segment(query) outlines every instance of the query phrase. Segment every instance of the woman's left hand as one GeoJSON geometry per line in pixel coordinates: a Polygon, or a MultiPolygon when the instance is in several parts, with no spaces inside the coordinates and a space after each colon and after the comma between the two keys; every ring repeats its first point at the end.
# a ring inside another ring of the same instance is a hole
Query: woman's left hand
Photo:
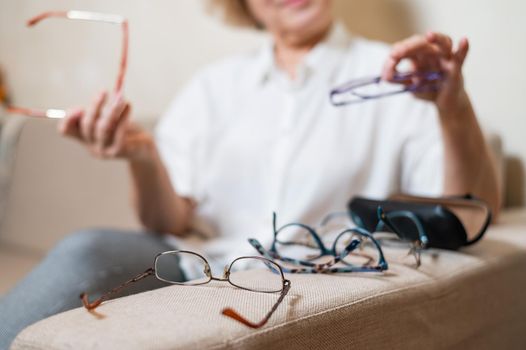
{"type": "Polygon", "coordinates": [[[440,72],[444,75],[443,81],[439,90],[435,92],[417,93],[415,95],[420,98],[435,102],[442,115],[448,115],[457,114],[465,108],[469,103],[469,98],[465,92],[462,71],[463,64],[469,50],[469,44],[467,38],[461,39],[456,50],[453,47],[453,41],[449,36],[438,33],[431,32],[425,35],[416,35],[407,39],[394,44],[393,48],[389,57],[385,64],[382,76],[385,80],[392,81],[398,64],[404,59],[408,59],[411,63],[413,72],[418,72],[423,73],[431,71],[440,72]]]}

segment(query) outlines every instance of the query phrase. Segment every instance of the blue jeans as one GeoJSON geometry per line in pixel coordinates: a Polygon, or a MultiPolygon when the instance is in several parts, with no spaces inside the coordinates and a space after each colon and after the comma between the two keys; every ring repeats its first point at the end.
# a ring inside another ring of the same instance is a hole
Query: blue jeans
{"type": "MultiPolygon", "coordinates": [[[[69,235],[55,246],[40,264],[0,300],[0,350],[7,349],[18,333],[29,325],[55,314],[82,306],[79,296],[84,290],[94,296],[99,295],[153,266],[154,257],[158,253],[174,248],[163,241],[158,235],[145,233],[138,234],[113,230],[84,230],[69,235]]],[[[166,286],[166,284],[154,278],[147,278],[123,290],[123,295],[133,294],[166,286]]],[[[184,279],[183,273],[179,270],[180,280],[184,279]]]]}

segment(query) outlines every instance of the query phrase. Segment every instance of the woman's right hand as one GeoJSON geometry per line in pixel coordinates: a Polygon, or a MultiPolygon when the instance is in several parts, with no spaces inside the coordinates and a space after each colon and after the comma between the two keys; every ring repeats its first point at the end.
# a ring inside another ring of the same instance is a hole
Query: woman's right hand
{"type": "Polygon", "coordinates": [[[144,130],[130,121],[131,104],[123,98],[121,93],[110,95],[104,91],[99,94],[87,110],[71,110],[59,125],[59,132],[64,135],[79,140],[95,156],[102,159],[115,158],[121,158],[136,161],[148,160],[151,156],[151,151],[153,143],[151,136],[144,130]]]}

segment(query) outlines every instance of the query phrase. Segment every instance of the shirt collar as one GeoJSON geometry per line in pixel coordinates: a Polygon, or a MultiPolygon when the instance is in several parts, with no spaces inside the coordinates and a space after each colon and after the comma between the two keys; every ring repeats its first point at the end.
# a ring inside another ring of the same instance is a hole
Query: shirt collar
{"type": "MultiPolygon", "coordinates": [[[[342,55],[349,47],[352,37],[345,27],[342,22],[335,22],[332,26],[326,38],[316,45],[306,56],[304,60],[298,68],[304,72],[298,72],[300,77],[306,74],[319,74],[329,79],[332,75],[342,55]]],[[[255,83],[261,84],[269,80],[279,69],[276,64],[274,54],[274,42],[270,39],[268,39],[258,54],[256,61],[255,74],[255,83]]]]}

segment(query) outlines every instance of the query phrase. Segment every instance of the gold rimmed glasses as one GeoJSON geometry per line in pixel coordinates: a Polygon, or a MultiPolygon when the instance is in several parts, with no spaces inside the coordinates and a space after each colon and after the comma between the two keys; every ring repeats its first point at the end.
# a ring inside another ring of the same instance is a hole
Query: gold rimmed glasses
{"type": "Polygon", "coordinates": [[[222,278],[214,277],[211,271],[210,265],[204,257],[194,252],[182,250],[162,252],[155,257],[153,266],[104,294],[90,303],[87,293],[82,293],[80,297],[84,306],[88,310],[94,310],[100,305],[128,286],[150,276],[154,276],[161,281],[171,284],[185,286],[196,286],[206,284],[212,281],[228,282],[235,287],[250,291],[264,293],[281,293],[279,298],[262,320],[256,323],[250,321],[231,308],[222,309],[222,314],[235,320],[251,328],[259,328],[265,325],[289,291],[291,283],[286,279],[280,266],[268,259],[256,256],[247,256],[237,258],[225,267],[222,278]],[[184,266],[186,272],[194,278],[185,281],[181,277],[180,266],[184,266]],[[252,273],[256,269],[265,271],[261,273],[252,273]]]}
{"type": "MultiPolygon", "coordinates": [[[[120,64],[117,78],[114,89],[115,93],[121,92],[123,86],[126,73],[128,57],[128,49],[129,35],[128,22],[124,17],[119,15],[84,11],[70,10],[72,11],[53,11],[45,12],[28,20],[27,25],[31,27],[48,18],[62,18],[72,20],[78,20],[112,24],[119,25],[123,30],[120,64]]],[[[67,111],[62,109],[50,109],[42,110],[12,105],[7,102],[7,111],[10,113],[23,115],[33,117],[60,119],[67,117],[67,111]]]]}

